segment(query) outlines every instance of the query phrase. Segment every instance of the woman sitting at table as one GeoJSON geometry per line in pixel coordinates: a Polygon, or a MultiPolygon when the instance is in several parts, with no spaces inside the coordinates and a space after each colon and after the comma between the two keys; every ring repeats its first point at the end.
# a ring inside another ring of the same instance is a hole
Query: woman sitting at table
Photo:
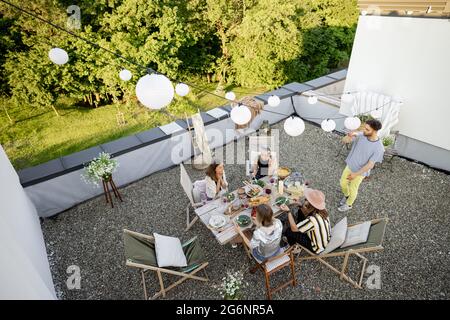
{"type": "Polygon", "coordinates": [[[258,157],[256,162],[253,165],[252,172],[252,176],[256,179],[260,179],[265,176],[272,175],[274,170],[274,161],[272,158],[271,154],[270,149],[263,149],[258,157]]]}
{"type": "Polygon", "coordinates": [[[280,208],[284,211],[288,212],[288,218],[289,226],[285,233],[288,243],[291,245],[298,243],[309,250],[317,254],[323,251],[326,247],[330,240],[331,234],[329,217],[326,209],[325,208],[325,196],[321,191],[308,188],[305,188],[304,193],[306,199],[303,205],[297,213],[297,222],[291,211],[292,207],[290,208],[284,204],[280,208]]]}
{"type": "Polygon", "coordinates": [[[251,236],[251,240],[249,240],[250,235],[248,234],[242,236],[243,240],[252,251],[253,256],[258,260],[263,261],[280,253],[281,253],[280,243],[282,235],[283,226],[280,220],[273,217],[273,212],[270,206],[262,204],[256,207],[256,218],[255,220],[256,228],[251,236]]]}
{"type": "Polygon", "coordinates": [[[206,171],[206,176],[205,180],[206,184],[206,195],[208,200],[211,200],[219,196],[221,192],[225,192],[228,188],[228,183],[225,176],[224,165],[221,163],[214,162],[209,165],[206,171]]]}

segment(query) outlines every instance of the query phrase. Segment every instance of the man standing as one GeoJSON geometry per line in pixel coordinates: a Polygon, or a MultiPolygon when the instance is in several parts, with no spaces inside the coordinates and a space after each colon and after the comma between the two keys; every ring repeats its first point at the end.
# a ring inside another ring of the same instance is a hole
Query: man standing
{"type": "Polygon", "coordinates": [[[357,196],[359,187],[364,178],[369,175],[376,162],[382,163],[384,152],[384,146],[376,133],[381,129],[382,125],[378,120],[373,119],[367,121],[362,132],[352,132],[348,135],[350,140],[354,139],[354,143],[350,152],[346,159],[346,166],[342,174],[340,181],[341,188],[344,196],[340,202],[338,209],[341,213],[350,210],[357,196]]]}

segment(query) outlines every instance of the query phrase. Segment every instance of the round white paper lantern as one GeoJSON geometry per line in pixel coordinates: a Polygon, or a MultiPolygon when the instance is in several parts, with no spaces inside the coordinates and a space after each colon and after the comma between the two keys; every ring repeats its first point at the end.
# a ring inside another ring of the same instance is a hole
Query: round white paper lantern
{"type": "Polygon", "coordinates": [[[189,86],[187,84],[183,83],[178,83],[175,87],[175,92],[180,96],[186,96],[189,92],[189,86]]]}
{"type": "Polygon", "coordinates": [[[273,95],[268,98],[268,102],[269,106],[274,107],[278,106],[280,103],[280,98],[278,96],[274,95],[273,95]]]}
{"type": "Polygon", "coordinates": [[[248,123],[251,119],[251,112],[247,106],[241,105],[235,106],[237,107],[232,108],[230,115],[233,122],[238,125],[244,125],[248,123]]]}
{"type": "Polygon", "coordinates": [[[373,118],[378,119],[382,117],[382,110],[379,108],[376,109],[371,111],[370,114],[373,118]]]}
{"type": "Polygon", "coordinates": [[[355,130],[360,127],[361,123],[360,119],[356,117],[347,117],[344,122],[344,126],[348,129],[351,130],[355,130]]]}
{"type": "Polygon", "coordinates": [[[119,74],[120,79],[124,81],[128,81],[132,78],[132,74],[129,70],[125,69],[122,69],[119,74]]]}
{"type": "Polygon", "coordinates": [[[309,104],[313,104],[317,103],[318,99],[317,96],[312,96],[308,97],[308,102],[309,104]]]}
{"type": "Polygon", "coordinates": [[[236,96],[234,92],[230,91],[225,94],[225,98],[228,100],[231,100],[232,101],[236,99],[236,96]]]}
{"type": "Polygon", "coordinates": [[[62,65],[68,62],[69,59],[68,54],[66,51],[60,48],[52,48],[49,52],[48,56],[52,62],[58,65],[62,65]]]}
{"type": "Polygon", "coordinates": [[[321,128],[326,132],[331,132],[336,128],[336,124],[334,120],[330,119],[326,119],[321,122],[321,128]]]}
{"type": "Polygon", "coordinates": [[[349,93],[346,93],[342,95],[341,99],[342,101],[347,103],[352,102],[354,97],[353,95],[349,93]]]}
{"type": "Polygon", "coordinates": [[[170,104],[174,97],[174,90],[173,86],[171,82],[168,78],[163,75],[155,74],[145,75],[139,79],[136,85],[136,94],[140,102],[145,106],[151,109],[160,109],[170,104]]]}
{"type": "Polygon", "coordinates": [[[284,125],[284,129],[286,133],[290,136],[294,136],[293,137],[301,135],[304,132],[305,128],[305,124],[303,120],[301,118],[297,117],[290,117],[285,120],[284,125]]]}

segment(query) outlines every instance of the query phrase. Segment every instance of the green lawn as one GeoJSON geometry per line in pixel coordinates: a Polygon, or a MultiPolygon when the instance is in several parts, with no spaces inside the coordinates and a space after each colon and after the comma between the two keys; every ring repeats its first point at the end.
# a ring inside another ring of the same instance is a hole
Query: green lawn
{"type": "MultiPolygon", "coordinates": [[[[7,100],[0,100],[0,142],[15,168],[20,169],[32,166],[100,144],[171,122],[173,118],[162,111],[153,111],[133,103],[102,106],[97,108],[78,107],[72,100],[62,97],[55,106],[60,114],[58,118],[51,108],[13,107],[7,100]],[[118,111],[123,113],[124,125],[120,126],[117,120],[118,111]],[[15,122],[11,124],[5,113],[4,105],[10,116],[15,122]]],[[[176,98],[166,110],[169,113],[178,118],[183,118],[185,114],[193,114],[198,109],[205,111],[227,103],[226,101],[214,96],[197,92],[182,98],[176,98]]],[[[227,90],[233,89],[237,96],[252,95],[266,91],[266,88],[242,88],[226,87],[227,90]]],[[[203,84],[202,88],[213,93],[216,84],[203,84]]]]}

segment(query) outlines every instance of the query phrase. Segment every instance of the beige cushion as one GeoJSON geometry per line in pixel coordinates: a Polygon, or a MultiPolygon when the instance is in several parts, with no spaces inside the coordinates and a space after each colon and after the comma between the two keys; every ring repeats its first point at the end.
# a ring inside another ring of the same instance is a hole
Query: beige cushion
{"type": "Polygon", "coordinates": [[[329,253],[338,248],[343,244],[346,238],[347,230],[347,217],[345,217],[339,221],[331,230],[331,238],[324,251],[323,251],[319,254],[325,254],[329,253]]]}
{"type": "Polygon", "coordinates": [[[178,238],[160,235],[161,234],[154,233],[155,243],[155,249],[158,266],[162,268],[165,267],[183,267],[187,266],[187,261],[180,241],[178,238]]]}
{"type": "Polygon", "coordinates": [[[369,233],[371,224],[371,220],[351,227],[348,227],[347,232],[346,238],[344,242],[341,246],[341,248],[343,248],[366,242],[368,238],[369,233]]]}

